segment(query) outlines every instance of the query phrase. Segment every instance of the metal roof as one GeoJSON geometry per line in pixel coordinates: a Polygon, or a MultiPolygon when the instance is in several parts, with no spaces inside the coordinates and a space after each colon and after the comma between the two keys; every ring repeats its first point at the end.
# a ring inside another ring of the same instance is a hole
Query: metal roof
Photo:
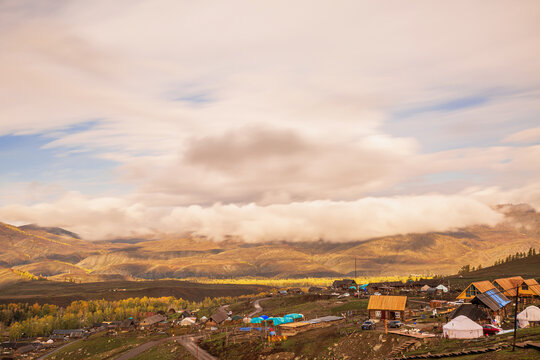
{"type": "Polygon", "coordinates": [[[479,302],[489,308],[493,311],[497,311],[507,305],[511,302],[506,296],[496,289],[491,289],[484,293],[478,294],[472,301],[472,303],[477,303],[479,302]]]}

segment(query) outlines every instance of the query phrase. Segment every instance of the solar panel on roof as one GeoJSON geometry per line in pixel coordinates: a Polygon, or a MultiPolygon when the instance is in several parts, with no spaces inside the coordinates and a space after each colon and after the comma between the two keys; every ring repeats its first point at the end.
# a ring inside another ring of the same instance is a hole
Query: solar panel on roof
{"type": "Polygon", "coordinates": [[[510,303],[510,300],[506,301],[501,298],[494,289],[490,290],[485,293],[496,302],[499,307],[503,307],[509,303],[510,303]]]}

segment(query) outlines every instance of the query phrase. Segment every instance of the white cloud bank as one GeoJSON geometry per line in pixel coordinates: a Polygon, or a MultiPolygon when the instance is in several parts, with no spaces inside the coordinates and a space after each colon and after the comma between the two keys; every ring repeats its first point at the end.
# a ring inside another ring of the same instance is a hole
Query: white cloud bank
{"type": "Polygon", "coordinates": [[[69,193],[54,203],[37,204],[32,206],[12,205],[0,208],[0,218],[10,221],[24,221],[66,227],[88,239],[101,239],[130,236],[142,236],[160,233],[201,235],[219,241],[231,236],[251,242],[280,240],[295,241],[310,241],[322,239],[333,242],[357,241],[380,236],[404,233],[448,230],[475,224],[495,225],[502,217],[485,204],[469,197],[432,195],[385,198],[366,198],[354,201],[334,201],[326,200],[262,206],[254,204],[240,205],[216,205],[209,207],[193,206],[169,208],[151,207],[116,198],[89,198],[76,193],[69,193]]]}

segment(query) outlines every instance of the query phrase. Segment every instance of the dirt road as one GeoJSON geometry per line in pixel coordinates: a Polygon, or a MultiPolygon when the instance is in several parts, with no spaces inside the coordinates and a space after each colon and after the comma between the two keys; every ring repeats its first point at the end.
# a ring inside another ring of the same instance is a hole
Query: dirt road
{"type": "Polygon", "coordinates": [[[256,314],[257,314],[263,311],[261,304],[260,306],[260,302],[263,300],[269,299],[271,298],[262,298],[254,301],[253,305],[255,308],[255,310],[249,314],[248,313],[248,317],[252,317],[256,314]]]}
{"type": "Polygon", "coordinates": [[[217,360],[217,359],[198,346],[196,342],[198,338],[190,335],[186,335],[182,336],[175,336],[153,341],[148,342],[143,344],[128,351],[114,359],[117,360],[127,360],[132,358],[148,350],[153,347],[166,342],[176,340],[180,344],[186,348],[193,356],[200,360],[217,360]]]}

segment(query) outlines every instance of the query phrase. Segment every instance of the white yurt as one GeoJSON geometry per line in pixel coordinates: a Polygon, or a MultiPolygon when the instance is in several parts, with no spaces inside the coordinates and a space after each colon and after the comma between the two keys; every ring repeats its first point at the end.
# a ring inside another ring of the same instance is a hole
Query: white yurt
{"type": "Polygon", "coordinates": [[[444,337],[462,339],[483,337],[483,328],[478,324],[462,314],[448,323],[443,326],[443,333],[444,337]]]}
{"type": "Polygon", "coordinates": [[[536,306],[528,306],[528,307],[517,315],[517,320],[519,321],[519,325],[522,329],[523,328],[529,325],[529,322],[540,322],[540,309],[536,306]]]}
{"type": "Polygon", "coordinates": [[[436,289],[439,290],[440,290],[445,293],[448,292],[448,288],[441,284],[437,286],[436,289]]]}

